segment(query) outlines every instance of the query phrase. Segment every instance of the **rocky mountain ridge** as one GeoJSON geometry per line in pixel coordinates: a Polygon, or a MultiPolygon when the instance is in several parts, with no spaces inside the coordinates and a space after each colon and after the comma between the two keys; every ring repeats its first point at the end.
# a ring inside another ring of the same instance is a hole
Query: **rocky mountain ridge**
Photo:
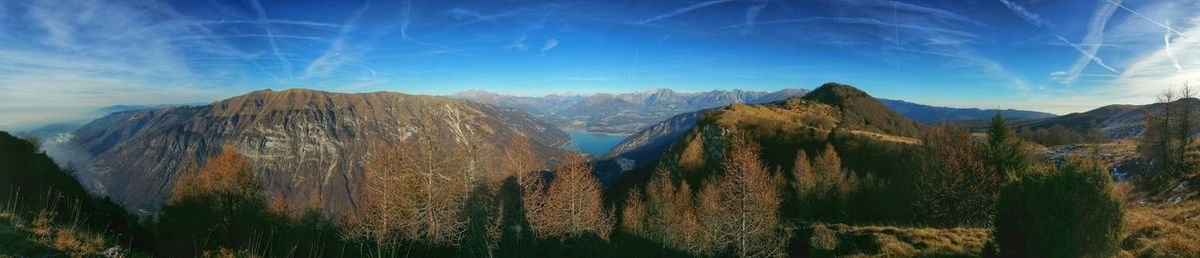
{"type": "MultiPolygon", "coordinates": [[[[115,113],[96,120],[77,130],[72,145],[84,150],[92,159],[87,168],[91,180],[83,183],[134,210],[153,212],[168,198],[174,182],[185,168],[199,164],[224,148],[234,148],[252,162],[267,187],[268,195],[279,196],[292,207],[308,207],[314,205],[335,211],[354,211],[364,181],[363,167],[374,146],[401,143],[416,135],[424,136],[447,148],[461,145],[502,151],[515,136],[528,136],[541,153],[551,153],[570,140],[567,135],[553,126],[543,123],[522,111],[433,96],[422,96],[385,92],[350,94],[294,89],[282,91],[257,91],[201,106],[178,107],[115,113]]],[[[495,159],[484,162],[498,163],[495,159]]]]}

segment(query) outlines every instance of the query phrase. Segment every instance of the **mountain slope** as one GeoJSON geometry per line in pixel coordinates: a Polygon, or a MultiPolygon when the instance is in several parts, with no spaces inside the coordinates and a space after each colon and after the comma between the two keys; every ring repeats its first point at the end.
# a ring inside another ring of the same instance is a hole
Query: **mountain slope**
{"type": "MultiPolygon", "coordinates": [[[[734,107],[767,107],[763,114],[791,114],[778,117],[771,117],[758,120],[780,120],[773,123],[792,124],[796,127],[817,128],[827,131],[837,127],[865,133],[910,137],[916,137],[920,126],[908,119],[889,110],[864,92],[850,86],[831,83],[825,85],[800,99],[793,99],[761,105],[739,105],[734,107]],[[820,115],[812,115],[812,110],[790,110],[786,108],[798,108],[802,103],[810,103],[815,106],[836,110],[820,115]],[[787,121],[788,116],[794,119],[812,119],[809,121],[787,121]],[[822,123],[834,123],[835,125],[814,126],[822,123]]],[[[738,112],[729,112],[733,107],[719,109],[712,109],[682,114],[644,129],[632,135],[613,149],[606,157],[632,160],[639,166],[658,159],[660,155],[702,120],[731,115],[738,112]]],[[[738,115],[752,117],[759,115],[738,115]]]]}
{"type": "Polygon", "coordinates": [[[1200,109],[1200,99],[1192,98],[1188,98],[1169,103],[1159,103],[1144,105],[1110,105],[1079,113],[1073,113],[1057,117],[1032,120],[1017,123],[1016,127],[1021,129],[1032,130],[1049,128],[1059,124],[1078,133],[1085,134],[1087,129],[1092,126],[1096,126],[1105,137],[1115,140],[1140,136],[1144,130],[1146,115],[1151,114],[1159,114],[1168,105],[1177,108],[1183,108],[1200,109]]]}
{"type": "MultiPolygon", "coordinates": [[[[258,91],[205,105],[118,113],[94,121],[76,131],[73,143],[95,157],[89,168],[95,179],[85,183],[123,203],[127,208],[153,211],[167,199],[174,181],[186,166],[199,164],[223,148],[232,147],[251,161],[267,186],[270,195],[283,196],[291,207],[303,207],[314,204],[337,211],[352,211],[364,180],[363,167],[372,147],[382,144],[396,144],[415,135],[426,136],[447,148],[459,145],[499,150],[516,135],[528,135],[542,152],[551,152],[569,140],[567,135],[552,126],[542,123],[522,111],[437,97],[382,92],[361,94],[344,94],[294,89],[280,92],[258,91]]],[[[492,159],[483,162],[500,162],[494,158],[504,155],[489,155],[492,159]]]]}
{"type": "Polygon", "coordinates": [[[911,137],[916,137],[920,134],[919,125],[885,106],[876,99],[864,92],[851,86],[837,83],[827,83],[805,95],[803,99],[815,101],[829,105],[840,111],[841,126],[846,127],[857,128],[895,135],[911,137]]]}

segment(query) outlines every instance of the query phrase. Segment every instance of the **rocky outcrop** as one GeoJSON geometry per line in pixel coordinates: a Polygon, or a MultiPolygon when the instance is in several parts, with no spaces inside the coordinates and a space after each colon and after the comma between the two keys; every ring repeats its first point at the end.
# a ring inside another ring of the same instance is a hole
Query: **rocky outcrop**
{"type": "MultiPolygon", "coordinates": [[[[155,211],[168,198],[174,182],[185,168],[202,162],[224,148],[234,148],[252,162],[271,195],[282,196],[292,208],[314,205],[341,212],[354,210],[365,178],[363,168],[373,146],[397,144],[415,135],[425,136],[445,147],[462,146],[480,147],[502,151],[515,135],[530,137],[540,152],[551,153],[570,140],[567,135],[553,126],[540,122],[522,111],[438,97],[383,92],[360,94],[344,94],[294,89],[283,91],[258,91],[205,105],[116,113],[96,120],[77,130],[72,144],[83,149],[94,158],[87,170],[95,180],[88,183],[98,192],[108,195],[132,210],[155,211]]],[[[498,155],[490,155],[493,167],[498,167],[498,155]]]]}

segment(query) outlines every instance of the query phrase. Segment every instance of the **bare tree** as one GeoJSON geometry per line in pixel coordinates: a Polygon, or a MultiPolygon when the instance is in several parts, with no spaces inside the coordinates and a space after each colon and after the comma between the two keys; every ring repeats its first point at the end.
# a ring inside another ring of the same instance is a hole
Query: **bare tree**
{"type": "Polygon", "coordinates": [[[1195,99],[1196,91],[1191,88],[1189,84],[1184,84],[1179,90],[1171,89],[1166,90],[1159,96],[1157,106],[1161,107],[1157,113],[1146,113],[1146,127],[1139,146],[1139,153],[1146,162],[1145,175],[1140,181],[1152,188],[1161,187],[1193,170],[1197,164],[1193,164],[1187,160],[1188,151],[1190,146],[1194,146],[1195,137],[1200,119],[1200,115],[1195,109],[1195,99]]]}

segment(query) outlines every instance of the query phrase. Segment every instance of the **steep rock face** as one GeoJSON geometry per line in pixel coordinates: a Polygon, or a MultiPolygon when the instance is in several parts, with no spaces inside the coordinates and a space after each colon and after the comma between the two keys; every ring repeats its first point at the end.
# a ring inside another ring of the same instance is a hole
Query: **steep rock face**
{"type": "Polygon", "coordinates": [[[625,139],[611,150],[605,157],[612,158],[620,157],[635,161],[635,165],[641,165],[646,161],[645,157],[652,157],[666,150],[669,145],[679,138],[699,120],[707,112],[712,111],[712,109],[706,109],[682,114],[675,116],[664,121],[650,126],[641,130],[625,139]]]}
{"type": "MultiPolygon", "coordinates": [[[[116,113],[94,121],[77,130],[74,143],[95,157],[89,168],[96,181],[87,183],[130,208],[154,212],[168,198],[174,182],[186,167],[201,163],[208,157],[227,147],[232,147],[251,160],[271,195],[282,196],[292,208],[316,205],[336,211],[346,212],[354,210],[364,181],[363,168],[373,146],[397,144],[414,135],[423,135],[443,146],[469,146],[500,150],[516,135],[527,135],[541,152],[549,153],[569,141],[568,136],[554,127],[540,122],[521,111],[437,97],[391,93],[343,94],[306,90],[258,91],[205,105],[116,113]]],[[[497,167],[499,160],[487,160],[485,164],[497,167]]]]}

